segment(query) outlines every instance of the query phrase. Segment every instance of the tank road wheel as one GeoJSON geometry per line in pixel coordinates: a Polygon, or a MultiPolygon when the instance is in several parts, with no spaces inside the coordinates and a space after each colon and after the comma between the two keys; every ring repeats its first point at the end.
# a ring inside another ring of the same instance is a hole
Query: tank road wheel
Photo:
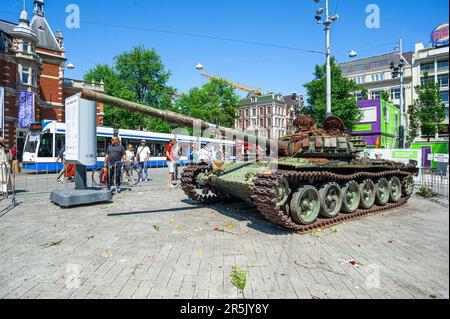
{"type": "Polygon", "coordinates": [[[389,186],[390,200],[392,203],[397,203],[400,201],[402,194],[402,187],[400,179],[397,177],[392,177],[389,182],[389,186]]]}
{"type": "Polygon", "coordinates": [[[345,213],[352,213],[356,212],[359,206],[361,199],[361,195],[358,183],[357,182],[352,180],[348,182],[343,186],[342,191],[342,211],[345,213]]]}
{"type": "Polygon", "coordinates": [[[296,222],[302,225],[309,225],[314,223],[317,219],[319,215],[320,211],[320,198],[319,191],[315,187],[311,186],[304,186],[295,193],[294,194],[290,204],[290,209],[292,217],[296,222]]]}
{"type": "Polygon", "coordinates": [[[376,183],[375,185],[376,201],[375,201],[377,205],[384,206],[389,202],[390,193],[389,192],[389,183],[387,179],[385,178],[380,178],[376,183]]]}
{"type": "Polygon", "coordinates": [[[278,185],[276,189],[276,194],[279,205],[283,205],[287,203],[288,200],[291,193],[291,191],[288,180],[285,178],[283,178],[278,185]]]}
{"type": "Polygon", "coordinates": [[[320,196],[321,208],[320,215],[326,218],[333,218],[337,216],[341,210],[343,201],[342,196],[342,192],[341,188],[338,184],[334,183],[327,183],[322,186],[319,192],[320,196]]]}
{"type": "Polygon", "coordinates": [[[406,197],[411,197],[414,191],[414,177],[411,175],[410,175],[403,180],[402,184],[403,196],[406,197]]]}
{"type": "Polygon", "coordinates": [[[370,209],[374,205],[376,196],[375,193],[375,186],[374,182],[370,179],[365,179],[360,185],[360,191],[361,195],[360,208],[363,209],[370,209]]]}

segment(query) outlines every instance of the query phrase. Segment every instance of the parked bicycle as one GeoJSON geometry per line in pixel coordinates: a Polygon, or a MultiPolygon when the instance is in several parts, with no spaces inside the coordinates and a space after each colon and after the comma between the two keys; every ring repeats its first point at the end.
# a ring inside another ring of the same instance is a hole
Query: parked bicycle
{"type": "MultiPolygon", "coordinates": [[[[121,163],[121,176],[122,186],[129,187],[137,186],[140,182],[140,172],[135,163],[121,163]]],[[[93,185],[99,187],[103,186],[102,181],[103,167],[96,167],[92,172],[92,181],[93,185]]]]}

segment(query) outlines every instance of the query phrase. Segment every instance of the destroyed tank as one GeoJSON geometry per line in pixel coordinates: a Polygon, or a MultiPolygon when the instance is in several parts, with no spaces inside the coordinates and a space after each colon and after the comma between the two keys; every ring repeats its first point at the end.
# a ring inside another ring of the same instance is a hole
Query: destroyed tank
{"type": "Polygon", "coordinates": [[[364,156],[366,145],[362,139],[345,134],[344,123],[338,117],[330,117],[326,119],[322,129],[317,128],[312,117],[302,116],[294,121],[297,131],[284,137],[279,141],[279,158],[275,161],[269,161],[234,163],[215,163],[188,167],[182,174],[182,187],[189,198],[207,204],[226,199],[236,198],[253,203],[264,217],[274,224],[303,233],[308,233],[315,230],[330,227],[357,218],[394,209],[406,204],[413,191],[414,176],[418,171],[415,163],[405,164],[384,160],[372,160],[364,156]]]}
{"type": "MultiPolygon", "coordinates": [[[[293,123],[296,131],[276,141],[258,138],[259,145],[267,146],[267,155],[274,145],[278,152],[277,156],[259,156],[253,160],[238,162],[229,161],[197,164],[186,167],[182,174],[181,187],[189,198],[203,204],[211,204],[229,200],[240,200],[252,203],[265,218],[272,223],[302,233],[308,233],[315,230],[330,227],[354,219],[391,210],[405,205],[413,192],[414,176],[418,174],[417,163],[406,164],[385,160],[373,160],[363,155],[366,145],[363,139],[346,134],[342,120],[336,117],[328,117],[319,129],[310,116],[300,116],[293,123]]],[[[154,108],[122,100],[93,91],[83,90],[80,97],[87,99],[161,118],[175,124],[195,126],[204,129],[214,129],[222,133],[231,134],[238,140],[244,141],[248,139],[248,135],[169,111],[154,108]]]]}

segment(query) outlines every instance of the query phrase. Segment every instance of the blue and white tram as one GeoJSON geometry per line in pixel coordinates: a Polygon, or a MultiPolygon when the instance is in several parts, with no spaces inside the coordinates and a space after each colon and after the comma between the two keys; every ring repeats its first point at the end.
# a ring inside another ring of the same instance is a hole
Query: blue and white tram
{"type": "MultiPolygon", "coordinates": [[[[122,145],[126,148],[130,143],[137,150],[141,140],[146,140],[152,155],[148,164],[151,167],[163,167],[167,164],[164,154],[164,150],[170,139],[176,139],[182,152],[180,160],[183,163],[187,161],[187,153],[191,145],[194,145],[194,150],[199,150],[201,146],[210,143],[219,143],[226,154],[232,154],[235,147],[235,142],[231,141],[200,138],[184,135],[178,135],[117,129],[102,127],[97,127],[97,166],[103,166],[104,159],[107,148],[110,144],[113,136],[118,136],[121,140],[122,145]]],[[[56,162],[62,148],[65,147],[65,123],[51,121],[38,125],[32,125],[26,139],[23,156],[23,169],[34,171],[56,171],[62,169],[62,162],[56,162]]],[[[87,167],[91,169],[95,167],[87,167]]]]}

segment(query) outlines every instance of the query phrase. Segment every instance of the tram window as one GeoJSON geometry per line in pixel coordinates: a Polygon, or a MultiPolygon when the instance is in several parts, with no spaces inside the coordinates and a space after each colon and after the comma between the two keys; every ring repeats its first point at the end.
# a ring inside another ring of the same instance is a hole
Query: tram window
{"type": "Polygon", "coordinates": [[[53,157],[53,134],[49,133],[46,133],[42,135],[40,144],[38,152],[38,157],[53,157]]]}
{"type": "Polygon", "coordinates": [[[154,157],[163,157],[164,155],[164,150],[165,146],[169,143],[165,142],[153,142],[148,144],[149,147],[151,152],[151,156],[154,157]]]}
{"type": "Polygon", "coordinates": [[[97,156],[100,157],[105,157],[107,148],[109,144],[108,143],[108,139],[105,137],[97,137],[97,156]]]}
{"type": "Polygon", "coordinates": [[[65,151],[65,135],[63,134],[56,134],[55,156],[58,157],[61,153],[65,151]]]}

